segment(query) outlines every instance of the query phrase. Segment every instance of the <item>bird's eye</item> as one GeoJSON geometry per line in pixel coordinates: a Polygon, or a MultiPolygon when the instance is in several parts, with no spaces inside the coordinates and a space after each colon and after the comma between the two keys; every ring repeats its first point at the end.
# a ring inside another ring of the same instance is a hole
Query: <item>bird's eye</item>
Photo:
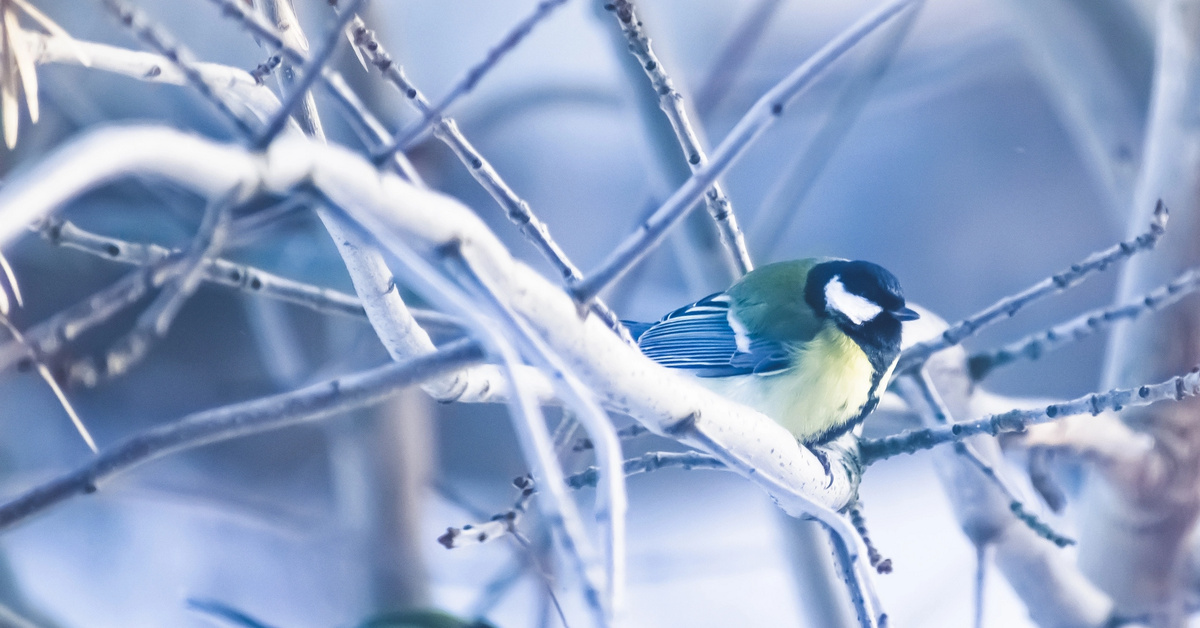
{"type": "Polygon", "coordinates": [[[882,307],[865,297],[849,292],[845,287],[838,276],[834,276],[826,285],[825,292],[827,307],[844,315],[856,325],[860,325],[874,318],[883,311],[882,307]]]}

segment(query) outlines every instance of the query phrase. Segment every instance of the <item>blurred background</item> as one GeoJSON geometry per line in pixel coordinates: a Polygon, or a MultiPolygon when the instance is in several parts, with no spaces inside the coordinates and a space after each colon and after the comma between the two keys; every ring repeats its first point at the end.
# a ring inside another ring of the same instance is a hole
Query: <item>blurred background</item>
{"type": "MultiPolygon", "coordinates": [[[[1154,3],[1126,0],[927,0],[914,20],[894,20],[829,69],[723,179],[757,264],[817,254],[873,260],[895,272],[910,299],[954,321],[1123,237],[1139,160],[1154,58],[1154,3]]],[[[506,540],[447,551],[434,540],[445,530],[509,509],[517,494],[510,481],[526,471],[503,406],[435,405],[417,391],[370,411],[219,444],[153,462],[0,536],[0,600],[42,627],[213,626],[214,619],[187,609],[187,598],[219,600],[280,628],[353,626],[378,612],[405,607],[438,607],[468,618],[480,611],[501,627],[560,625],[542,578],[553,577],[570,625],[586,623],[576,586],[540,548],[545,534],[532,515],[526,523],[532,551],[506,540]],[[492,602],[486,588],[498,581],[512,585],[492,602]]],[[[685,169],[611,16],[591,0],[570,0],[448,112],[586,273],[683,180],[685,169]]],[[[807,581],[825,565],[823,541],[783,518],[760,490],[729,473],[669,469],[631,479],[629,626],[812,626],[826,600],[807,581]]],[[[132,372],[94,387],[68,386],[66,392],[102,448],[132,433],[199,411],[380,364],[388,359],[368,325],[207,285],[187,304],[168,335],[132,372]]],[[[655,50],[681,91],[691,95],[700,130],[716,145],[757,97],[878,2],[645,0],[638,5],[655,50]]],[[[897,627],[969,625],[976,552],[959,531],[926,455],[881,462],[866,473],[861,494],[873,538],[896,571],[878,579],[885,608],[897,627]]],[[[20,144],[0,157],[6,178],[86,128],[115,123],[158,122],[232,140],[219,114],[191,91],[67,65],[39,67],[41,120],[22,119],[20,144]]],[[[375,0],[362,15],[417,86],[435,101],[537,4],[532,0],[375,0]]],[[[0,373],[0,494],[9,496],[86,461],[90,454],[49,390],[33,372],[0,373]]],[[[624,319],[648,320],[729,284],[710,219],[702,210],[606,296],[624,319]]],[[[203,211],[201,200],[151,181],[123,181],[90,194],[67,209],[65,216],[95,233],[186,247],[203,211]]],[[[89,296],[129,271],[31,235],[8,251],[26,300],[11,320],[24,329],[89,296]]],[[[301,281],[353,292],[345,270],[320,222],[304,214],[281,222],[226,255],[301,281]]],[[[251,70],[268,56],[249,35],[201,0],[137,1],[202,59],[251,70]]],[[[988,388],[1018,396],[1074,397],[1098,387],[1103,336],[997,372],[988,388]]],[[[474,208],[519,258],[555,276],[446,147],[429,137],[408,154],[428,184],[474,208]]],[[[971,340],[970,348],[988,348],[1109,301],[1117,275],[1108,272],[971,340]]],[[[75,37],[139,50],[139,43],[95,2],[38,0],[34,3],[75,37]]],[[[378,116],[394,129],[416,119],[393,88],[362,69],[345,43],[336,64],[378,116]]],[[[1029,626],[1022,604],[997,573],[986,584],[986,626],[1029,626]]],[[[72,344],[55,366],[102,352],[133,323],[137,309],[72,344]]],[[[310,39],[318,41],[333,20],[325,1],[294,0],[310,39]]],[[[362,147],[322,92],[317,95],[331,141],[362,147]]],[[[671,443],[647,436],[628,443],[627,454],[674,449],[671,443]]],[[[896,430],[898,424],[868,421],[869,434],[896,430]]]]}

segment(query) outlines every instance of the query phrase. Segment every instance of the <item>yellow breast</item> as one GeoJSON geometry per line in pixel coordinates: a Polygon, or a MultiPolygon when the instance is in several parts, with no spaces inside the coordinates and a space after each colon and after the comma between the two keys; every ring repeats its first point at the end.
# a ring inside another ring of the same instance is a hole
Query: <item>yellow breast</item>
{"type": "MultiPolygon", "coordinates": [[[[749,375],[730,378],[701,378],[701,382],[714,391],[754,408],[779,422],[801,441],[810,442],[856,417],[872,395],[874,370],[867,356],[853,340],[830,326],[820,332],[793,356],[791,368],[767,376],[749,375]]],[[[878,386],[880,391],[885,389],[891,374],[890,367],[878,386]]]]}

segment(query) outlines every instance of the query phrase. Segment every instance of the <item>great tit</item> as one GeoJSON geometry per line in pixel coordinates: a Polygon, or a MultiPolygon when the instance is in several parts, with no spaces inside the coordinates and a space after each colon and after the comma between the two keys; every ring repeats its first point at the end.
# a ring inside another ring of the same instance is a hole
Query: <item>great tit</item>
{"type": "Polygon", "coordinates": [[[643,354],[664,366],[691,372],[709,389],[757,410],[776,420],[804,444],[822,444],[855,427],[874,409],[889,382],[901,348],[901,322],[917,319],[919,314],[907,307],[897,279],[888,270],[869,262],[827,258],[810,258],[770,264],[751,271],[728,289],[673,311],[654,323],[625,322],[643,354]]]}

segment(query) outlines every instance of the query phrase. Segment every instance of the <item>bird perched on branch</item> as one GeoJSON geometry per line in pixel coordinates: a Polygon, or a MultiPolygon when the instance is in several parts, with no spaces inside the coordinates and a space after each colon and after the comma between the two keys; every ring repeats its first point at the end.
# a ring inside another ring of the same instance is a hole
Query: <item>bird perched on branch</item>
{"type": "Polygon", "coordinates": [[[692,373],[709,389],[773,417],[804,444],[822,444],[852,429],[875,408],[890,379],[901,348],[901,322],[918,318],[918,314],[907,306],[897,279],[887,270],[870,262],[825,258],[810,258],[767,265],[750,272],[728,289],[673,311],[655,323],[625,323],[644,354],[662,365],[692,373]]]}

